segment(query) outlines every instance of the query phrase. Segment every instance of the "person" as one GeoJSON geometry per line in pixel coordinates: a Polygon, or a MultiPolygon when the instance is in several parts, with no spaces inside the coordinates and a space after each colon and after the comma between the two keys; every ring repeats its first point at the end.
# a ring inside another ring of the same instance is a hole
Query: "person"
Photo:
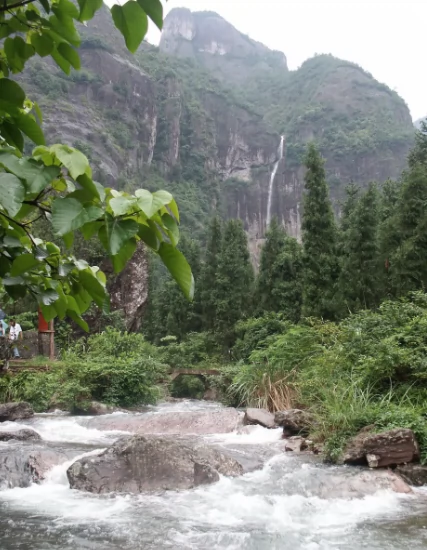
{"type": "Polygon", "coordinates": [[[8,326],[4,319],[0,319],[0,337],[5,337],[8,326]]]}
{"type": "MultiPolygon", "coordinates": [[[[18,322],[17,324],[15,319],[12,319],[10,322],[9,336],[10,340],[15,341],[19,339],[23,340],[22,339],[23,335],[21,326],[20,326],[18,322]]],[[[18,349],[16,345],[13,349],[14,356],[15,358],[19,358],[20,357],[18,349]]]]}

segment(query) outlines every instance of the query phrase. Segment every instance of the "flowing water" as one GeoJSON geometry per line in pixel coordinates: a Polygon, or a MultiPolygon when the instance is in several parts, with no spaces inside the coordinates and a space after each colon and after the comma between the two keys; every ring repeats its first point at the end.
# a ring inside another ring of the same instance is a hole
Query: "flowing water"
{"type": "Polygon", "coordinates": [[[284,154],[284,144],[285,136],[281,135],[280,144],[278,150],[278,159],[275,163],[270,178],[268,196],[267,208],[266,225],[268,229],[271,221],[272,199],[273,194],[274,182],[278,169],[280,163],[283,158],[284,154]]]}
{"type": "MultiPolygon", "coordinates": [[[[69,489],[65,471],[74,459],[51,469],[44,483],[23,489],[18,488],[0,491],[0,550],[154,550],[171,549],[217,550],[331,550],[396,550],[406,548],[419,550],[427,548],[427,494],[420,490],[411,495],[402,495],[387,491],[350,497],[341,489],[357,469],[323,466],[315,458],[294,456],[283,452],[279,431],[252,427],[242,433],[210,434],[206,440],[230,452],[249,466],[263,463],[262,467],[235,479],[222,478],[218,483],[188,491],[151,494],[94,496],[69,489]]],[[[28,422],[53,447],[80,455],[98,452],[126,432],[117,426],[130,427],[130,417],[136,425],[139,419],[163,416],[171,421],[178,413],[215,412],[220,405],[187,402],[158,406],[138,415],[117,414],[99,418],[40,415],[28,422]],[[110,422],[114,429],[107,429],[110,422]]]]}

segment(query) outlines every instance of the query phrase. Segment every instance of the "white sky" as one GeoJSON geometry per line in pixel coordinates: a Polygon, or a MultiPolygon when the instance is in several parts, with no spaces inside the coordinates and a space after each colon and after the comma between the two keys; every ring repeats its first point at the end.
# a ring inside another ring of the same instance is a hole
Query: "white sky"
{"type": "MultiPolygon", "coordinates": [[[[337,57],[357,63],[379,80],[398,92],[408,104],[414,119],[427,116],[427,42],[426,38],[427,0],[319,0],[315,1],[301,0],[170,0],[164,3],[166,12],[175,7],[187,7],[193,10],[208,10],[217,12],[242,32],[272,48],[282,51],[287,55],[289,69],[296,69],[303,61],[317,53],[330,53],[337,57]]],[[[158,43],[159,32],[151,26],[148,37],[149,42],[158,43]]]]}

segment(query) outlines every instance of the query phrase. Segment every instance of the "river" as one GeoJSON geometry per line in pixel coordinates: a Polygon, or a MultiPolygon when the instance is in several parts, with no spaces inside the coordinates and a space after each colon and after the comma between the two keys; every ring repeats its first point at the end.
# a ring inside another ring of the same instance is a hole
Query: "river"
{"type": "MultiPolygon", "coordinates": [[[[190,550],[332,550],[400,550],[405,547],[418,550],[427,548],[427,492],[419,489],[410,495],[397,494],[390,491],[379,491],[369,495],[349,496],[341,488],[357,469],[324,466],[315,458],[284,453],[279,430],[267,430],[260,427],[252,427],[245,433],[209,434],[205,439],[226,449],[253,470],[238,478],[222,478],[217,484],[188,491],[134,496],[124,495],[95,496],[70,490],[65,471],[73,460],[53,468],[41,485],[0,491],[0,550],[190,550]],[[262,468],[252,469],[257,463],[263,463],[262,468]]],[[[39,415],[25,423],[39,432],[49,445],[75,455],[98,452],[126,432],[116,426],[129,427],[129,415],[116,413],[105,417],[73,417],[57,415],[39,415]],[[112,423],[115,430],[106,429],[112,423]]],[[[138,417],[170,419],[180,413],[209,410],[214,412],[220,405],[190,402],[160,405],[143,413],[138,417]]]]}

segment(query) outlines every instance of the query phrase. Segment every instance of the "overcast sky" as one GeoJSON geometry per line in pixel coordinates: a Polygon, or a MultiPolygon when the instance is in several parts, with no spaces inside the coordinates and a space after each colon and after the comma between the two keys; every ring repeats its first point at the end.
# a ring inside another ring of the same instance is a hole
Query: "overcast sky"
{"type": "MultiPolygon", "coordinates": [[[[338,57],[358,63],[376,78],[398,92],[406,100],[414,120],[427,115],[427,42],[426,38],[427,0],[337,0],[333,1],[313,0],[170,0],[164,3],[166,12],[175,7],[185,6],[193,10],[207,10],[216,11],[242,32],[272,48],[282,51],[287,55],[289,69],[296,69],[306,59],[317,53],[330,53],[338,57]]],[[[158,43],[159,33],[151,28],[148,38],[149,42],[158,43]]]]}

